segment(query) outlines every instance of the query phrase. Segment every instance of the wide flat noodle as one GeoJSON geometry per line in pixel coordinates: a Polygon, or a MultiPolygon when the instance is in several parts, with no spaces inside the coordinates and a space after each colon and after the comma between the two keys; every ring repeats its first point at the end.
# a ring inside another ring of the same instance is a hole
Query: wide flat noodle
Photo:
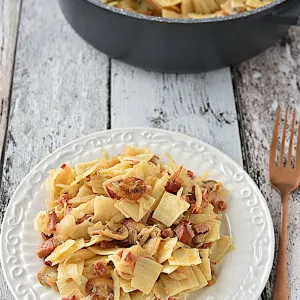
{"type": "Polygon", "coordinates": [[[145,294],[149,294],[151,291],[157,279],[163,268],[163,266],[150,259],[143,257],[138,257],[136,263],[133,276],[131,283],[132,286],[138,289],[144,293],[145,294]]]}
{"type": "Polygon", "coordinates": [[[158,250],[156,254],[157,261],[160,263],[161,263],[169,259],[172,255],[173,250],[175,247],[177,243],[178,239],[177,237],[173,238],[169,238],[161,241],[160,246],[159,244],[158,250]]]}
{"type": "Polygon", "coordinates": [[[169,261],[165,261],[163,264],[163,268],[162,273],[169,274],[170,274],[175,271],[181,266],[177,265],[170,265],[169,261]]]}
{"type": "Polygon", "coordinates": [[[59,241],[60,242],[62,242],[66,240],[73,234],[76,229],[76,221],[74,216],[72,215],[66,215],[56,226],[55,239],[59,241]]]}
{"type": "Polygon", "coordinates": [[[146,214],[150,209],[155,202],[154,198],[147,195],[145,195],[136,201],[124,200],[120,200],[115,203],[115,208],[116,208],[127,217],[131,217],[135,222],[139,222],[146,214]]]}
{"type": "Polygon", "coordinates": [[[208,258],[202,258],[202,263],[197,266],[200,270],[204,276],[207,281],[211,280],[212,278],[211,270],[210,265],[210,259],[208,258]]]}
{"type": "Polygon", "coordinates": [[[136,288],[132,287],[131,282],[130,280],[127,280],[121,277],[119,278],[120,284],[120,285],[122,289],[125,293],[129,293],[133,291],[138,290],[136,288]]]}
{"type": "Polygon", "coordinates": [[[193,249],[189,248],[179,248],[173,252],[171,257],[169,259],[169,263],[170,265],[183,266],[192,266],[197,265],[201,263],[201,259],[199,254],[199,250],[194,248],[193,249]]]}
{"type": "Polygon", "coordinates": [[[191,268],[189,268],[189,276],[187,279],[181,280],[179,281],[171,278],[170,275],[163,274],[162,273],[160,277],[165,287],[165,290],[168,295],[171,296],[177,295],[178,293],[197,287],[199,283],[191,268]]]}
{"type": "Polygon", "coordinates": [[[214,245],[212,245],[212,254],[209,256],[212,261],[216,262],[220,262],[222,258],[226,255],[227,252],[231,250],[232,246],[232,238],[229,236],[220,234],[220,239],[216,241],[214,245]]]}
{"type": "Polygon", "coordinates": [[[214,215],[210,215],[201,213],[202,214],[191,214],[189,217],[190,222],[193,224],[197,224],[204,223],[208,220],[212,220],[216,218],[215,217],[214,215]]]}
{"type": "Polygon", "coordinates": [[[207,243],[213,242],[219,239],[220,239],[220,231],[221,221],[217,220],[213,219],[215,220],[206,220],[208,221],[204,222],[210,226],[210,230],[209,231],[206,235],[204,239],[204,242],[207,243]]]}
{"type": "Polygon", "coordinates": [[[119,213],[121,212],[114,206],[116,203],[118,201],[104,196],[96,196],[94,200],[94,220],[97,221],[101,221],[103,222],[110,221],[113,217],[120,216],[120,219],[124,218],[124,215],[119,213]]]}
{"type": "Polygon", "coordinates": [[[165,192],[158,206],[154,212],[153,214],[153,218],[159,221],[169,227],[173,224],[178,217],[189,208],[190,204],[187,202],[181,199],[177,199],[177,196],[167,192],[165,192]]]}
{"type": "Polygon", "coordinates": [[[79,250],[85,246],[84,239],[80,239],[75,242],[74,240],[68,240],[61,245],[57,247],[51,255],[46,258],[46,261],[51,261],[52,265],[55,265],[71,257],[75,252],[79,250]]]}

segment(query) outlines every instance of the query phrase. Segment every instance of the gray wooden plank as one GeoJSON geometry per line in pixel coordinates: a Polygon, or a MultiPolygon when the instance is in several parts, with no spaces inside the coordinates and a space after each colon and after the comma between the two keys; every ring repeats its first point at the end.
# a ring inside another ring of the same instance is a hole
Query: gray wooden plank
{"type": "Polygon", "coordinates": [[[0,0],[0,157],[2,157],[2,152],[6,129],[8,112],[9,104],[9,98],[11,83],[14,60],[18,25],[19,21],[19,14],[20,10],[21,0],[12,1],[8,0],[0,0]]]}
{"type": "MultiPolygon", "coordinates": [[[[1,191],[0,222],[7,204],[14,191],[20,182],[33,166],[52,151],[75,138],[97,131],[106,129],[108,121],[108,112],[107,108],[108,98],[109,63],[107,57],[99,53],[76,35],[66,22],[60,12],[56,1],[40,0],[42,1],[29,0],[23,1],[13,83],[9,121],[6,143],[1,191]]],[[[9,300],[13,299],[5,284],[1,273],[0,278],[0,299],[9,300]]]]}
{"type": "MultiPolygon", "coordinates": [[[[18,26],[21,1],[0,0],[0,103],[0,157],[2,157],[2,153],[6,131],[9,106],[9,99],[13,68],[17,35],[18,26]]],[[[4,280],[1,270],[0,273],[0,291],[1,299],[5,299],[9,300],[12,299],[6,283],[4,280]]]]}
{"type": "MultiPolygon", "coordinates": [[[[280,204],[279,195],[271,187],[267,179],[267,168],[268,154],[270,142],[276,110],[278,105],[284,108],[289,108],[296,107],[299,118],[300,116],[300,28],[293,28],[277,45],[271,48],[261,55],[242,64],[234,69],[235,90],[237,99],[237,104],[240,110],[241,130],[243,138],[244,160],[250,174],[262,191],[267,200],[273,219],[276,237],[276,242],[278,242],[278,236],[280,220],[280,204]]],[[[300,211],[299,203],[300,189],[291,196],[289,206],[290,226],[289,224],[288,267],[290,299],[293,300],[300,299],[300,279],[299,275],[300,263],[300,211]]],[[[275,263],[266,292],[266,298],[271,300],[274,281],[275,271],[275,263]]]]}
{"type": "Polygon", "coordinates": [[[124,64],[113,59],[111,74],[112,89],[111,94],[111,127],[139,126],[154,127],[179,131],[198,138],[215,146],[226,153],[239,163],[242,164],[240,141],[230,71],[226,69],[208,73],[191,75],[161,74],[141,70],[124,64]]]}
{"type": "Polygon", "coordinates": [[[230,70],[226,69],[201,74],[185,75],[160,74],[153,72],[149,72],[132,67],[112,59],[111,80],[111,124],[112,128],[135,126],[161,128],[181,132],[200,139],[218,148],[242,165],[242,155],[238,124],[230,70]]]}

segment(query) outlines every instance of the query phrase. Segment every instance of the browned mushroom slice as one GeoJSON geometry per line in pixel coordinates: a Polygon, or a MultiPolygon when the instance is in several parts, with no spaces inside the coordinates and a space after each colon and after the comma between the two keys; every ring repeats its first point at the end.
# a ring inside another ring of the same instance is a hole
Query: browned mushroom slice
{"type": "Polygon", "coordinates": [[[143,180],[134,177],[130,177],[128,178],[112,182],[107,186],[107,190],[110,197],[114,199],[118,199],[122,198],[133,201],[137,200],[145,193],[147,188],[143,181],[143,180]]]}
{"type": "Polygon", "coordinates": [[[57,279],[57,267],[45,266],[37,273],[37,277],[39,281],[42,285],[46,287],[50,287],[57,291],[58,290],[57,287],[56,283],[57,279]]]}
{"type": "Polygon", "coordinates": [[[90,299],[95,300],[101,300],[112,299],[113,297],[113,286],[114,284],[112,279],[108,277],[94,277],[96,278],[89,279],[87,283],[86,282],[85,290],[88,295],[91,296],[90,299]]]}

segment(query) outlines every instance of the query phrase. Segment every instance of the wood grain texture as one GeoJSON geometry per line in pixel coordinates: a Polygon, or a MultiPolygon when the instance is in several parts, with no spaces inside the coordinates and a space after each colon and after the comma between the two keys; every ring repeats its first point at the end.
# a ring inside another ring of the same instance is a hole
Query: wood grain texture
{"type": "MultiPolygon", "coordinates": [[[[237,102],[240,111],[241,131],[243,141],[244,157],[244,161],[251,176],[256,182],[262,191],[266,198],[271,212],[274,224],[277,246],[280,220],[280,199],[278,194],[271,188],[267,178],[267,166],[269,147],[277,106],[279,105],[283,108],[289,108],[296,107],[299,119],[300,115],[300,28],[293,28],[276,46],[271,48],[261,55],[245,63],[234,69],[235,87],[237,102]]],[[[300,201],[299,203],[300,190],[298,189],[290,199],[289,206],[289,234],[288,257],[288,268],[290,300],[295,300],[300,299],[300,279],[299,275],[300,265],[300,201]]],[[[271,278],[266,290],[267,293],[266,298],[271,300],[275,273],[275,264],[274,264],[271,278]]]]}
{"type": "Polygon", "coordinates": [[[111,123],[112,127],[139,126],[154,127],[178,131],[198,138],[215,146],[226,153],[239,163],[242,164],[240,141],[235,106],[229,69],[224,69],[219,71],[195,75],[181,75],[161,74],[144,71],[113,60],[111,74],[111,123]]]}
{"type": "MultiPolygon", "coordinates": [[[[9,99],[11,87],[13,68],[17,35],[21,2],[21,0],[12,1],[10,0],[0,0],[0,156],[2,159],[2,154],[7,126],[9,106],[9,99]]],[[[1,299],[11,300],[12,298],[7,285],[0,269],[0,291],[1,299]]],[[[2,212],[0,216],[3,216],[2,212]]]]}
{"type": "MultiPolygon", "coordinates": [[[[87,44],[76,35],[66,22],[60,12],[56,1],[43,0],[39,1],[29,0],[23,1],[13,83],[9,121],[7,135],[1,187],[1,200],[0,213],[1,221],[7,204],[15,189],[27,173],[43,158],[55,149],[76,138],[97,131],[106,129],[108,118],[107,104],[108,100],[108,70],[109,66],[107,57],[99,53],[87,44]]],[[[0,276],[0,299],[11,300],[13,299],[4,282],[3,276],[0,276]]]]}
{"type": "Polygon", "coordinates": [[[12,77],[13,68],[17,35],[18,26],[19,20],[19,14],[20,10],[21,0],[12,1],[10,0],[0,0],[0,157],[2,157],[2,152],[6,129],[9,106],[9,99],[12,77]]]}

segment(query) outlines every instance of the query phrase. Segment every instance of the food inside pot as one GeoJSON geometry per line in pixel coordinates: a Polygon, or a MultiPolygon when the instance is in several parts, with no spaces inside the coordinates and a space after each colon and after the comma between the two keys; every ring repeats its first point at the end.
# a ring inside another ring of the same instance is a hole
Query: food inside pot
{"type": "Polygon", "coordinates": [[[265,5],[269,4],[275,0],[121,0],[117,1],[113,0],[98,0],[109,5],[129,11],[151,16],[160,16],[166,18],[186,18],[193,19],[232,15],[258,8],[265,5]]]}

